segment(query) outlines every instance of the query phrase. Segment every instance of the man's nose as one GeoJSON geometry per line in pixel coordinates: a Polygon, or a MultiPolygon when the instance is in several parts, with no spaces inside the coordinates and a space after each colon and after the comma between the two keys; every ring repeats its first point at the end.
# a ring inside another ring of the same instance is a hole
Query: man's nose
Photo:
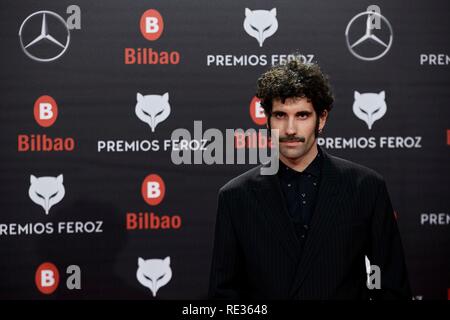
{"type": "Polygon", "coordinates": [[[293,118],[289,118],[287,123],[286,132],[287,135],[295,135],[296,133],[295,123],[294,121],[295,119],[293,118]]]}

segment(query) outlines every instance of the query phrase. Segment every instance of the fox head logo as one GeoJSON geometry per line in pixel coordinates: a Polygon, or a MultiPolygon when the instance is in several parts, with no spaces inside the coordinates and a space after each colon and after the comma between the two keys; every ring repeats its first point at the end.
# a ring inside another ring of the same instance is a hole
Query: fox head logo
{"type": "Polygon", "coordinates": [[[166,257],[165,259],[151,259],[145,260],[141,258],[138,258],[138,262],[137,277],[138,281],[144,286],[150,289],[154,298],[158,290],[165,285],[171,280],[172,276],[172,271],[170,267],[170,257],[166,257]]]}
{"type": "Polygon", "coordinates": [[[37,177],[33,175],[30,176],[29,196],[33,202],[43,207],[46,215],[48,215],[50,208],[61,201],[65,194],[65,189],[63,183],[63,175],[61,174],[56,177],[37,177]]]}
{"type": "Polygon", "coordinates": [[[260,47],[262,47],[264,40],[273,35],[277,31],[278,27],[278,22],[276,16],[276,7],[271,10],[251,10],[246,7],[245,12],[244,28],[247,33],[258,41],[260,47]]]}
{"type": "Polygon", "coordinates": [[[387,106],[385,100],[385,91],[381,91],[380,93],[360,93],[357,91],[354,92],[354,98],[353,111],[356,116],[367,123],[368,127],[370,131],[374,122],[382,118],[386,114],[387,106]]]}
{"type": "Polygon", "coordinates": [[[137,92],[137,103],[135,108],[135,112],[138,118],[149,125],[153,133],[157,125],[167,119],[171,112],[171,108],[169,102],[169,92],[162,95],[148,95],[144,96],[137,92]]]}

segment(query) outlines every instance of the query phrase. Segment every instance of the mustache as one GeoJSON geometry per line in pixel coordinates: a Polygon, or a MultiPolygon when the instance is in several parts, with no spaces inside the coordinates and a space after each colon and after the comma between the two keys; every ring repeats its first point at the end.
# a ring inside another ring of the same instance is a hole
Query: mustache
{"type": "Polygon", "coordinates": [[[302,136],[280,136],[279,138],[279,142],[305,142],[306,140],[306,138],[302,136]]]}

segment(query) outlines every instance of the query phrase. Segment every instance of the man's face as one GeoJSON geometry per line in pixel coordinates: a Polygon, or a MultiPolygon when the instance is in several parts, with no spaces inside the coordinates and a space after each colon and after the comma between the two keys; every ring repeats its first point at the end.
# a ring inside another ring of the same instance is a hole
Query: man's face
{"type": "MultiPolygon", "coordinates": [[[[308,153],[315,144],[316,138],[315,133],[317,122],[317,115],[313,107],[312,103],[305,98],[287,98],[283,104],[280,99],[274,99],[272,105],[272,113],[270,119],[271,129],[279,129],[279,139],[280,157],[295,160],[302,158],[308,153]]],[[[325,124],[327,116],[327,112],[325,110],[319,120],[319,129],[322,129],[325,124]]]]}

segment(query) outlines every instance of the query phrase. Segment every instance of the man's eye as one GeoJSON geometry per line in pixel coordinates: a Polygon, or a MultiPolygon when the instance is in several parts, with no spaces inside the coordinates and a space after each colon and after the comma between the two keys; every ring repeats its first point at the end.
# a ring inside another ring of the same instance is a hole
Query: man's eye
{"type": "Polygon", "coordinates": [[[303,112],[296,115],[301,119],[306,119],[309,115],[309,113],[303,112]]]}
{"type": "Polygon", "coordinates": [[[274,115],[274,117],[280,119],[284,117],[284,114],[279,112],[275,112],[274,115]]]}

